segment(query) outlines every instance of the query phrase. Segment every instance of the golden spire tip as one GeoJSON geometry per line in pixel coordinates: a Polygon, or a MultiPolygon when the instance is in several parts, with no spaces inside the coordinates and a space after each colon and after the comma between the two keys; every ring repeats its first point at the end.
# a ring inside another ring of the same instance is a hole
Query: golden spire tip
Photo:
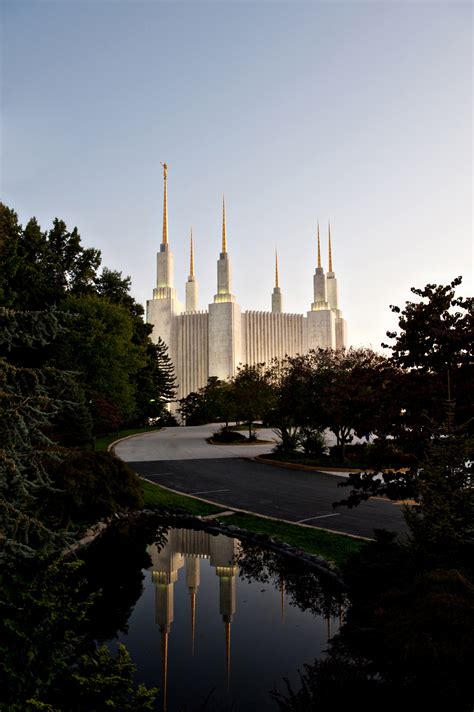
{"type": "Polygon", "coordinates": [[[193,244],[193,237],[192,228],[191,226],[190,243],[190,277],[194,276],[194,263],[193,244]]]}
{"type": "Polygon", "coordinates": [[[318,268],[321,268],[321,256],[320,237],[319,222],[318,220],[317,227],[317,249],[318,265],[317,263],[318,268]]]}
{"type": "Polygon", "coordinates": [[[162,240],[162,244],[168,244],[168,224],[167,201],[167,170],[168,168],[167,163],[161,163],[163,170],[164,191],[163,210],[163,225],[162,240]]]}
{"type": "Polygon", "coordinates": [[[330,222],[328,222],[328,226],[329,246],[329,272],[333,272],[332,256],[331,235],[331,231],[330,222]]]}
{"type": "Polygon", "coordinates": [[[276,249],[275,252],[275,288],[279,288],[279,282],[278,263],[278,254],[276,249]]]}
{"type": "Polygon", "coordinates": [[[226,218],[225,203],[225,199],[223,195],[223,206],[222,227],[222,252],[224,255],[227,251],[226,227],[226,218]]]}

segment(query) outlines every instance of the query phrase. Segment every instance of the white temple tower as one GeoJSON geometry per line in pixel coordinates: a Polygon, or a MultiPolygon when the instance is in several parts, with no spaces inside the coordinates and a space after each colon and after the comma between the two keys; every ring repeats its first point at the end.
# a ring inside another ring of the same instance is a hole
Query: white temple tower
{"type": "Polygon", "coordinates": [[[151,337],[156,344],[160,335],[168,347],[170,356],[174,363],[176,358],[176,349],[174,323],[174,318],[182,312],[182,306],[176,296],[176,292],[174,288],[174,261],[168,240],[167,186],[167,164],[163,163],[164,192],[163,207],[163,221],[162,240],[157,257],[157,275],[156,286],[153,291],[153,299],[147,301],[146,314],[146,321],[159,327],[153,330],[151,337]]]}
{"type": "Polygon", "coordinates": [[[198,284],[195,278],[194,269],[194,260],[193,243],[192,230],[191,228],[190,247],[190,267],[189,274],[185,289],[186,293],[185,308],[185,312],[195,312],[198,308],[198,284]]]}
{"type": "Polygon", "coordinates": [[[335,348],[339,349],[345,347],[347,339],[346,328],[346,321],[343,319],[342,314],[338,307],[338,288],[336,276],[333,270],[332,255],[331,233],[330,222],[328,225],[328,250],[329,260],[327,278],[327,297],[330,308],[334,314],[335,318],[335,348]]]}
{"type": "Polygon", "coordinates": [[[278,255],[276,251],[275,256],[275,284],[272,295],[272,313],[277,314],[281,314],[283,310],[282,303],[283,305],[281,290],[279,287],[278,261],[278,255]]]}
{"type": "Polygon", "coordinates": [[[317,233],[318,262],[313,279],[314,293],[314,300],[311,306],[311,310],[307,314],[307,343],[308,349],[325,348],[335,348],[336,342],[335,316],[329,305],[327,298],[327,287],[326,276],[322,267],[320,241],[319,224],[318,222],[317,233]]]}
{"type": "Polygon", "coordinates": [[[226,221],[225,203],[223,199],[222,228],[222,242],[221,251],[217,265],[217,292],[214,298],[214,303],[209,305],[209,377],[214,376],[224,380],[235,375],[238,365],[241,361],[242,356],[241,311],[240,306],[235,302],[235,298],[231,291],[231,267],[227,250],[226,221]]]}

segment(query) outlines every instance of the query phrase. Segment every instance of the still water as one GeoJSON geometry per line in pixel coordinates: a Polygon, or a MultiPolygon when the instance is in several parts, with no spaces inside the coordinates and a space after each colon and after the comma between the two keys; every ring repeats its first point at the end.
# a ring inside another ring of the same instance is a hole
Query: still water
{"type": "MultiPolygon", "coordinates": [[[[227,536],[186,529],[160,530],[155,542],[141,542],[146,549],[138,555],[145,565],[141,570],[136,602],[130,606],[120,632],[106,642],[112,650],[120,643],[125,644],[137,669],[137,681],[159,688],[158,709],[172,712],[202,710],[265,710],[278,708],[268,693],[273,689],[285,690],[284,677],[298,688],[298,670],[324,653],[328,640],[339,628],[340,598],[328,582],[283,557],[227,536]]],[[[114,606],[113,591],[109,591],[110,607],[114,606]]]]}

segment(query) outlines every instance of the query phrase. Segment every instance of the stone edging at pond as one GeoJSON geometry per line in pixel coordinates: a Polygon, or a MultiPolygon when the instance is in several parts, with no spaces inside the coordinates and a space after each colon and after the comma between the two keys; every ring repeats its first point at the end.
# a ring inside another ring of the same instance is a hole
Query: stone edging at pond
{"type": "Polygon", "coordinates": [[[92,543],[98,536],[102,534],[113,524],[130,515],[126,513],[115,513],[114,515],[98,522],[95,524],[87,528],[80,539],[67,546],[63,553],[64,556],[74,553],[92,543]]]}
{"type": "Polygon", "coordinates": [[[344,585],[340,570],[320,556],[308,553],[300,549],[265,535],[254,533],[231,524],[227,524],[204,516],[174,513],[169,511],[158,512],[148,509],[144,509],[137,512],[116,514],[104,522],[100,522],[86,531],[86,535],[80,540],[65,550],[64,554],[73,553],[89,545],[108,530],[110,526],[127,520],[133,522],[143,517],[156,519],[158,525],[180,528],[191,528],[203,531],[216,536],[221,534],[241,540],[248,544],[261,547],[304,564],[307,569],[328,576],[342,586],[344,585]]]}

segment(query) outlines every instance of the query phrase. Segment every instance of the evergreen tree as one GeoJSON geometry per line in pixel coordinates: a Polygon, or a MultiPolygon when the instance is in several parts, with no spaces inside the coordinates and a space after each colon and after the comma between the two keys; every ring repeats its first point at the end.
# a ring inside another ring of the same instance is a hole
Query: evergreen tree
{"type": "Polygon", "coordinates": [[[176,399],[177,388],[176,377],[174,371],[174,367],[168,352],[168,348],[164,341],[159,336],[158,341],[154,347],[154,360],[155,364],[154,379],[154,387],[157,401],[161,403],[163,409],[176,399]]]}
{"type": "Polygon", "coordinates": [[[51,394],[61,383],[66,384],[70,381],[70,374],[60,372],[55,369],[37,369],[18,366],[8,360],[12,351],[26,342],[33,348],[43,346],[59,332],[60,324],[55,314],[49,313],[19,314],[0,308],[0,375],[0,547],[0,558],[4,563],[19,555],[34,556],[40,550],[49,550],[57,545],[58,536],[40,518],[41,501],[53,493],[53,486],[48,471],[52,461],[58,457],[57,449],[46,433],[52,421],[64,404],[51,394]]]}
{"type": "Polygon", "coordinates": [[[18,272],[20,264],[20,259],[18,253],[18,247],[21,234],[21,227],[18,222],[18,217],[16,213],[0,202],[0,304],[8,307],[13,306],[16,297],[16,293],[13,282],[18,272]]]}

